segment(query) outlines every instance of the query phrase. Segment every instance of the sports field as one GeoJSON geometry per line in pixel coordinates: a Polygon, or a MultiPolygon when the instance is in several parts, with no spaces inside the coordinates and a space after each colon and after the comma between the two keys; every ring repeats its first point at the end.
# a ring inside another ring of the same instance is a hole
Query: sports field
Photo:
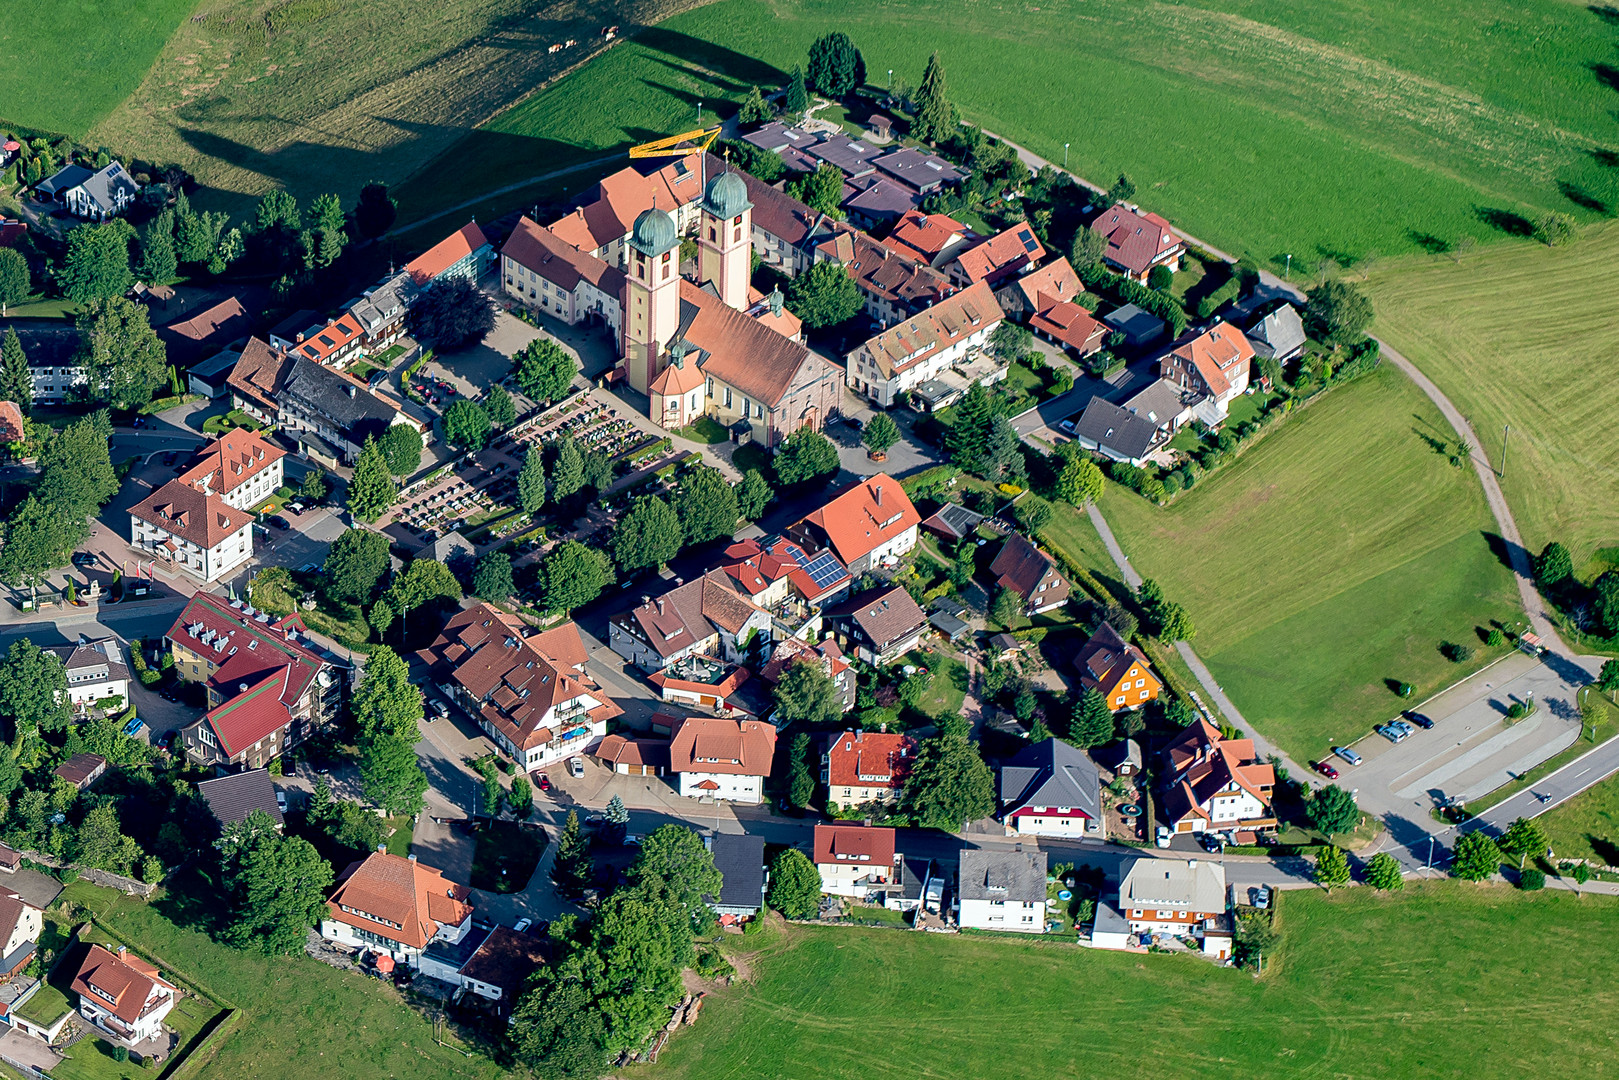
{"type": "Polygon", "coordinates": [[[1104,184],[1124,170],[1138,183],[1141,199],[1209,242],[1277,264],[1290,252],[1296,268],[1327,256],[1346,263],[1374,251],[1388,256],[1469,235],[1492,238],[1542,209],[1566,210],[1589,220],[1619,197],[1614,119],[1619,68],[1612,67],[1619,23],[1597,8],[1551,0],[1440,0],[1414,5],[1385,0],[1329,0],[1303,5],[1270,0],[1200,0],[1177,4],[1131,0],[1047,0],[1037,5],[921,0],[852,5],[842,0],[720,0],[663,23],[673,42],[694,38],[785,71],[802,62],[812,39],[833,28],[848,32],[866,57],[869,83],[885,85],[889,68],[914,87],[932,50],[942,55],[951,96],[969,121],[980,123],[1058,162],[1066,142],[1072,169],[1104,184]]]}
{"type": "Polygon", "coordinates": [[[1232,465],[1203,480],[1166,510],[1111,486],[1101,507],[1140,574],[1159,580],[1168,596],[1186,605],[1197,627],[1196,648],[1243,714],[1300,760],[1321,754],[1330,742],[1357,736],[1398,709],[1385,679],[1411,682],[1419,698],[1454,681],[1487,657],[1476,629],[1517,616],[1515,585],[1485,536],[1493,526],[1473,471],[1455,468],[1424,439],[1449,436],[1438,414],[1409,380],[1388,365],[1309,406],[1232,465]],[[1455,665],[1438,652],[1445,639],[1477,649],[1473,664],[1455,665]]]}
{"type": "Polygon", "coordinates": [[[4,5],[0,30],[0,119],[21,125],[82,137],[115,107],[135,91],[174,30],[197,5],[197,0],[27,0],[4,5]]]}
{"type": "Polygon", "coordinates": [[[1553,250],[1537,244],[1501,245],[1455,259],[1409,259],[1371,271],[1369,283],[1377,308],[1376,329],[1438,383],[1471,420],[1492,462],[1500,463],[1503,425],[1511,424],[1503,487],[1526,545],[1537,552],[1550,539],[1567,544],[1586,575],[1607,567],[1615,552],[1591,565],[1599,550],[1619,546],[1619,439],[1611,405],[1616,382],[1610,361],[1619,351],[1619,224],[1592,227],[1575,244],[1553,250]]]}
{"type": "Polygon", "coordinates": [[[1517,1078],[1541,1072],[1550,1061],[1566,1075],[1612,1075],[1609,1005],[1619,1002],[1619,966],[1608,943],[1619,928],[1619,905],[1609,898],[1439,882],[1383,898],[1367,890],[1285,894],[1279,910],[1285,937],[1280,961],[1263,980],[1192,958],[1098,952],[1039,943],[882,930],[791,927],[754,962],[755,980],[711,995],[696,1026],[679,1031],[650,1075],[657,1080],[940,1078],[995,1077],[1004,1080],[1116,1076],[1159,1078],[1259,1076],[1517,1078]]]}

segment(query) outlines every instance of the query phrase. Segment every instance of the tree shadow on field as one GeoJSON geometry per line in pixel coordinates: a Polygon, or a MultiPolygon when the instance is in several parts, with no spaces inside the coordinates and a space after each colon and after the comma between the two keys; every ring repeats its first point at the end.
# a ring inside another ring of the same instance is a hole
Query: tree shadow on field
{"type": "Polygon", "coordinates": [[[1402,690],[1406,683],[1402,680],[1390,677],[1384,679],[1385,686],[1394,694],[1399,697],[1403,697],[1402,690]]]}
{"type": "Polygon", "coordinates": [[[1490,552],[1508,569],[1516,572],[1515,559],[1522,559],[1525,567],[1532,565],[1532,559],[1529,552],[1520,545],[1511,543],[1496,533],[1486,530],[1481,530],[1481,535],[1485,540],[1490,552]]]}
{"type": "Polygon", "coordinates": [[[1592,147],[1585,152],[1598,164],[1607,168],[1619,168],[1619,152],[1605,147],[1592,147]]]}
{"type": "Polygon", "coordinates": [[[1571,202],[1584,209],[1606,216],[1611,216],[1612,208],[1606,203],[1577,186],[1567,181],[1558,180],[1556,185],[1560,193],[1571,202]]]}
{"type": "Polygon", "coordinates": [[[771,65],[730,49],[677,32],[655,27],[640,32],[636,37],[637,41],[648,48],[675,58],[723,73],[746,84],[772,88],[786,83],[787,75],[771,65]]]}
{"type": "Polygon", "coordinates": [[[1443,457],[1451,457],[1451,447],[1448,441],[1432,435],[1418,427],[1413,427],[1412,431],[1436,453],[1443,457]]]}
{"type": "Polygon", "coordinates": [[[1598,859],[1606,865],[1612,866],[1619,865],[1619,845],[1607,838],[1587,833],[1585,839],[1598,859]]]}
{"type": "Polygon", "coordinates": [[[1619,8],[1609,5],[1589,4],[1587,10],[1599,19],[1614,28],[1619,29],[1619,8]]]}
{"type": "Polygon", "coordinates": [[[1511,236],[1526,237],[1533,233],[1533,223],[1520,214],[1512,211],[1489,207],[1475,206],[1474,213],[1479,220],[1492,228],[1511,236]]]}
{"type": "Polygon", "coordinates": [[[1452,248],[1452,243],[1432,234],[1414,230],[1407,230],[1407,235],[1409,239],[1425,252],[1432,255],[1440,255],[1448,253],[1452,248]]]}
{"type": "MultiPolygon", "coordinates": [[[[753,84],[735,78],[726,73],[714,71],[706,68],[699,72],[688,65],[679,63],[660,55],[648,58],[654,62],[688,78],[701,77],[715,84],[720,89],[729,93],[744,94],[753,84]]],[[[761,87],[762,91],[768,92],[769,87],[761,87]]]]}
{"type": "Polygon", "coordinates": [[[1603,62],[1594,62],[1589,64],[1588,68],[1600,83],[1612,90],[1619,91],[1619,67],[1603,62]]]}

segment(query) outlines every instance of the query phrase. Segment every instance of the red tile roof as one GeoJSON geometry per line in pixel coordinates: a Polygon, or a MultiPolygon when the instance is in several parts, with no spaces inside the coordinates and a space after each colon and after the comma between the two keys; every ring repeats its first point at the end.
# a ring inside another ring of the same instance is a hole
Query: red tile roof
{"type": "Polygon", "coordinates": [[[1155,264],[1166,261],[1185,248],[1166,219],[1152,213],[1140,213],[1120,202],[1101,214],[1091,224],[1089,228],[1107,237],[1106,259],[1136,275],[1144,274],[1155,264]]]}
{"type": "Polygon", "coordinates": [[[326,363],[332,356],[355,340],[363,337],[364,329],[353,314],[345,312],[344,314],[297,345],[293,351],[309,360],[319,363],[326,363]]]}
{"type": "Polygon", "coordinates": [[[724,554],[731,562],[723,564],[719,569],[741,594],[755,599],[772,583],[786,576],[794,590],[808,602],[814,603],[846,586],[851,577],[840,564],[837,574],[823,574],[819,585],[806,570],[814,558],[799,545],[783,537],[767,537],[763,542],[751,539],[737,542],[726,548],[724,554]]]}
{"type": "Polygon", "coordinates": [[[674,731],[670,746],[671,771],[676,773],[689,772],[757,776],[769,776],[777,732],[771,724],[755,720],[737,720],[696,716],[683,719],[674,731]]]}
{"type": "Polygon", "coordinates": [[[622,272],[589,253],[594,247],[582,249],[564,240],[552,231],[523,216],[502,249],[502,254],[570,293],[576,290],[581,280],[587,281],[616,298],[621,293],[625,280],[622,272]]]}
{"type": "Polygon", "coordinates": [[[864,863],[886,867],[893,866],[896,848],[896,830],[892,828],[848,825],[815,825],[813,838],[814,860],[816,864],[864,863]]]}
{"type": "Polygon", "coordinates": [[[133,1024],[148,1012],[171,1000],[177,991],[175,986],[162,978],[157,968],[122,948],[117,955],[98,945],[91,945],[71,985],[73,991],[107,1009],[127,1024],[133,1024]]]}
{"type": "Polygon", "coordinates": [[[1045,250],[1029,223],[1020,222],[961,254],[955,261],[969,280],[974,283],[985,281],[996,284],[1017,273],[1025,267],[1033,266],[1045,257],[1045,250]]]}
{"type": "Polygon", "coordinates": [[[919,514],[899,483],[883,473],[854,483],[819,509],[806,516],[802,521],[814,527],[845,565],[866,557],[874,550],[920,523],[919,514]]]}
{"type": "Polygon", "coordinates": [[[249,399],[261,408],[273,413],[277,408],[277,398],[293,366],[291,357],[275,349],[262,339],[255,337],[249,340],[227,380],[227,384],[232,390],[249,399]]]}
{"type": "Polygon", "coordinates": [[[845,228],[817,246],[818,253],[843,265],[862,291],[894,303],[907,310],[916,311],[932,307],[957,291],[957,287],[946,276],[910,255],[877,243],[863,233],[845,228]]]}
{"type": "Polygon", "coordinates": [[[902,787],[916,753],[916,741],[909,736],[897,733],[846,731],[829,741],[827,752],[827,782],[830,787],[883,786],[898,789],[902,787]]]}
{"type": "Polygon", "coordinates": [[[1032,271],[1016,277],[1005,288],[1009,290],[1016,290],[1027,309],[1033,311],[1047,307],[1051,302],[1072,301],[1084,290],[1082,284],[1067,258],[1060,257],[1032,271]],[[1042,301],[1041,293],[1050,299],[1042,301]]]}
{"type": "Polygon", "coordinates": [[[225,495],[251,480],[285,456],[285,451],[245,428],[232,428],[198,450],[179,477],[182,482],[217,495],[225,495]]]}
{"type": "Polygon", "coordinates": [[[953,243],[971,235],[970,230],[962,223],[944,214],[926,214],[918,209],[906,213],[883,242],[906,256],[930,263],[953,243]]]}
{"type": "Polygon", "coordinates": [[[425,286],[453,265],[488,243],[484,234],[476,222],[470,222],[406,265],[405,269],[411,276],[414,283],[419,286],[425,286]]]}
{"type": "Polygon", "coordinates": [[[1233,383],[1246,369],[1254,357],[1252,345],[1245,334],[1229,323],[1221,321],[1199,336],[1175,349],[1162,363],[1162,372],[1166,377],[1175,359],[1195,368],[1211,395],[1218,397],[1231,389],[1233,383]]]}
{"type": "Polygon", "coordinates": [[[0,401],[0,441],[9,442],[21,441],[25,435],[25,429],[23,417],[18,403],[9,401],[0,401]]]}
{"type": "Polygon", "coordinates": [[[871,337],[862,346],[887,378],[903,371],[1001,321],[1004,314],[988,281],[981,281],[934,304],[926,310],[871,337]]]}
{"type": "Polygon", "coordinates": [[[206,494],[180,479],[170,481],[129,510],[130,515],[189,542],[208,550],[247,527],[253,520],[253,515],[230,506],[218,495],[206,494]]]}
{"type": "Polygon", "coordinates": [[[701,371],[724,382],[739,392],[772,408],[778,406],[806,368],[841,379],[842,372],[836,365],[774,329],[724,303],[719,297],[686,279],[680,279],[680,296],[683,308],[688,303],[697,309],[683,336],[709,355],[701,361],[701,371]]]}
{"type": "Polygon", "coordinates": [[[328,918],[421,950],[444,925],[458,926],[470,916],[473,908],[468,887],[448,880],[439,870],[418,861],[383,852],[375,852],[346,868],[328,902],[328,918]]]}
{"type": "Polygon", "coordinates": [[[1061,301],[1043,293],[1037,297],[1037,309],[1028,321],[1030,326],[1083,353],[1095,351],[1110,329],[1079,304],[1069,301],[1061,301]]]}
{"type": "Polygon", "coordinates": [[[618,764],[667,769],[669,764],[669,741],[659,739],[630,739],[618,734],[613,734],[605,737],[591,753],[600,759],[614,765],[618,764]]]}

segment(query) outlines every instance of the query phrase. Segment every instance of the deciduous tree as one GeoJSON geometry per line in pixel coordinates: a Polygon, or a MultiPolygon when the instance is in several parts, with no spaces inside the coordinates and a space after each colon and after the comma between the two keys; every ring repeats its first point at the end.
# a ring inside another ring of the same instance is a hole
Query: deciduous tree
{"type": "Polygon", "coordinates": [[[957,832],[968,822],[988,816],[995,807],[994,776],[974,745],[958,734],[943,733],[922,741],[910,776],[906,779],[901,806],[920,825],[950,832],[957,832]]]}
{"type": "Polygon", "coordinates": [[[517,1059],[532,1075],[561,1080],[595,1080],[609,1069],[609,1056],[604,1016],[585,987],[578,980],[555,978],[547,971],[522,996],[512,1016],[513,1049],[517,1059]]]}
{"type": "Polygon", "coordinates": [[[583,456],[576,442],[570,437],[564,437],[558,444],[555,460],[552,466],[551,482],[553,500],[557,503],[564,503],[584,487],[583,456]]]}
{"type": "Polygon", "coordinates": [[[866,424],[862,434],[862,442],[868,450],[876,454],[885,454],[902,436],[897,424],[887,412],[877,412],[866,424]]]}
{"type": "Polygon", "coordinates": [[[866,72],[864,59],[846,34],[836,31],[819,37],[810,48],[806,76],[808,85],[820,93],[832,98],[840,98],[864,85],[866,72]]]}
{"type": "Polygon", "coordinates": [[[788,847],[778,853],[771,865],[768,904],[788,919],[803,920],[814,918],[818,911],[821,894],[821,878],[817,868],[804,853],[796,848],[788,847]]]}
{"type": "Polygon", "coordinates": [[[499,603],[509,599],[515,591],[511,559],[505,551],[492,550],[479,557],[475,566],[473,577],[473,594],[483,600],[499,603]]]}
{"type": "Polygon", "coordinates": [[[578,370],[576,362],[557,342],[549,338],[537,338],[513,356],[515,381],[525,394],[537,401],[546,402],[557,400],[566,395],[578,370]]]}
{"type": "MultiPolygon", "coordinates": [[[[845,178],[841,169],[829,163],[823,162],[812,172],[804,174],[787,184],[787,194],[803,203],[812,210],[837,218],[844,216],[840,208],[845,178]]],[[[841,269],[841,264],[830,262],[814,264],[832,266],[841,269]]],[[[803,314],[790,306],[790,310],[804,318],[803,314]]]]}
{"type": "Polygon", "coordinates": [[[679,518],[669,504],[651,495],[638,498],[627,513],[620,520],[612,537],[613,556],[622,570],[629,572],[666,563],[681,551],[685,531],[679,518]]]}
{"type": "Polygon", "coordinates": [[[1565,582],[1573,575],[1573,566],[1571,556],[1566,547],[1558,542],[1554,541],[1547,544],[1534,560],[1534,572],[1537,580],[1542,586],[1555,587],[1565,582]]]}
{"type": "Polygon", "coordinates": [[[341,602],[368,603],[378,584],[388,571],[390,562],[388,537],[378,532],[362,528],[351,528],[338,536],[329,549],[323,564],[324,589],[331,599],[341,602]]]}
{"type": "Polygon", "coordinates": [[[121,218],[102,224],[77,226],[67,234],[63,262],[57,274],[58,285],[69,299],[80,305],[123,295],[134,285],[134,276],[130,268],[129,245],[135,234],[132,226],[121,218]]]}
{"type": "Polygon", "coordinates": [[[1329,785],[1317,791],[1307,804],[1307,813],[1312,825],[1327,836],[1348,832],[1355,828],[1360,819],[1360,811],[1353,796],[1346,790],[1336,785],[1329,785]]]}
{"type": "Polygon", "coordinates": [[[140,246],[140,262],[137,272],[139,280],[149,285],[166,284],[176,276],[178,265],[174,246],[172,214],[165,212],[151,222],[142,236],[140,246]]]}
{"type": "Polygon", "coordinates": [[[11,248],[0,248],[0,316],[4,316],[6,305],[19,303],[28,298],[32,293],[30,269],[26,258],[20,251],[11,248]]]}
{"type": "Polygon", "coordinates": [[[362,187],[354,213],[355,228],[360,236],[371,239],[381,236],[391,227],[396,217],[397,201],[390,196],[387,184],[381,181],[370,181],[362,187]]]}
{"type": "Polygon", "coordinates": [[[1323,849],[1317,858],[1312,877],[1315,882],[1330,892],[1332,888],[1348,884],[1351,879],[1350,870],[1345,852],[1340,848],[1329,845],[1323,849]]]}
{"type": "Polygon", "coordinates": [[[1453,850],[1452,875],[1463,880],[1478,882],[1493,876],[1499,871],[1501,852],[1495,841],[1480,831],[1465,832],[1458,838],[1453,850]]]}
{"type": "Polygon", "coordinates": [[[843,699],[840,691],[818,660],[802,658],[789,666],[775,686],[773,695],[779,717],[785,723],[798,723],[812,726],[836,724],[843,716],[843,699]]]}
{"type": "Polygon", "coordinates": [[[254,810],[243,820],[227,826],[218,844],[221,853],[223,884],[232,901],[232,916],[221,937],[238,948],[254,947],[270,955],[290,955],[302,952],[308,933],[326,912],[326,898],[333,881],[333,869],[307,840],[296,836],[283,836],[265,810],[254,810]]]}
{"type": "Polygon", "coordinates": [[[149,324],[147,309],[121,296],[90,301],[75,320],[81,341],[75,361],[85,367],[90,393],[94,400],[107,402],[121,408],[132,408],[146,402],[167,379],[167,359],[165,347],[149,324]]]}
{"type": "Polygon", "coordinates": [[[860,312],[863,302],[857,285],[847,269],[837,262],[828,261],[815,264],[788,284],[786,307],[811,330],[838,325],[852,318],[860,312]]]}
{"type": "Polygon", "coordinates": [[[1076,230],[1070,249],[1070,263],[1077,273],[1083,275],[1101,265],[1107,249],[1107,238],[1101,233],[1086,226],[1082,226],[1076,230]]]}
{"type": "Polygon", "coordinates": [[[1325,283],[1307,293],[1308,300],[1304,312],[1304,322],[1312,336],[1334,345],[1351,345],[1363,340],[1373,318],[1373,308],[1370,298],[1351,282],[1335,280],[1325,283]]]}
{"type": "Polygon", "coordinates": [[[504,387],[497,384],[490,387],[485,396],[483,406],[493,426],[498,429],[506,429],[516,418],[515,404],[511,395],[504,387]]]}
{"type": "Polygon", "coordinates": [[[775,468],[779,481],[785,485],[805,484],[834,476],[840,467],[836,448],[824,435],[806,426],[791,433],[783,442],[775,462],[775,468]]]}
{"type": "Polygon", "coordinates": [[[757,469],[749,469],[744,474],[743,478],[736,487],[739,515],[749,521],[757,521],[762,517],[769,504],[774,498],[774,493],[768,483],[757,469]]]}
{"type": "Polygon", "coordinates": [[[694,931],[707,926],[714,918],[703,897],[719,895],[723,877],[698,833],[684,825],[668,824],[655,829],[643,839],[640,851],[629,871],[630,883],[638,884],[654,878],[666,888],[671,898],[689,917],[694,931]]]}
{"type": "Polygon", "coordinates": [[[1383,891],[1397,891],[1403,888],[1404,882],[1402,872],[1397,861],[1389,853],[1381,852],[1372,857],[1365,866],[1365,878],[1368,886],[1383,891]]]}
{"type": "Polygon", "coordinates": [[[474,452],[482,450],[487,443],[491,429],[490,416],[481,405],[463,398],[456,401],[444,412],[441,421],[445,437],[453,444],[466,450],[474,452]]]}
{"type": "Polygon", "coordinates": [[[398,496],[398,490],[382,451],[374,436],[368,436],[354,468],[347,495],[348,507],[356,520],[373,523],[394,504],[398,496]]]}
{"type": "Polygon", "coordinates": [[[15,740],[19,735],[30,737],[37,733],[56,733],[64,730],[71,724],[72,712],[68,697],[66,669],[61,658],[33,644],[28,637],[13,641],[0,664],[0,714],[10,725],[9,738],[15,740]]]}
{"type": "Polygon", "coordinates": [[[717,469],[700,465],[687,474],[673,497],[673,509],[685,529],[686,543],[700,544],[723,537],[729,537],[736,531],[739,514],[738,501],[734,490],[717,469]]]}
{"type": "Polygon", "coordinates": [[[474,282],[464,276],[433,282],[417,299],[411,310],[415,336],[441,352],[453,352],[481,341],[495,326],[496,314],[493,302],[474,282]]]}
{"type": "Polygon", "coordinates": [[[1508,855],[1519,855],[1521,869],[1528,857],[1540,857],[1546,853],[1550,845],[1547,835],[1536,820],[1520,817],[1512,822],[1498,843],[1499,848],[1508,855]]]}
{"type": "Polygon", "coordinates": [[[410,611],[436,599],[460,599],[462,595],[461,586],[449,568],[442,563],[427,559],[418,558],[396,577],[384,596],[384,600],[400,618],[402,636],[405,621],[410,611]]]}

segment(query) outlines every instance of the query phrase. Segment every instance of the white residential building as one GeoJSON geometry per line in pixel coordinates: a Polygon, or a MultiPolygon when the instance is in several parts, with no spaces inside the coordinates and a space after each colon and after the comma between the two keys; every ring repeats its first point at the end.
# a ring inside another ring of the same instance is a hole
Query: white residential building
{"type": "Polygon", "coordinates": [[[121,947],[115,954],[100,946],[92,945],[71,985],[79,1000],[79,1013],[100,1031],[127,1045],[139,1043],[155,1037],[162,1031],[163,1021],[176,1004],[178,989],[160,976],[157,968],[121,947]]]}
{"type": "Polygon", "coordinates": [[[763,721],[694,716],[684,719],[674,731],[670,746],[671,772],[678,776],[677,789],[682,796],[756,804],[763,802],[763,780],[770,772],[776,738],[776,728],[763,721]]]}
{"type": "MultiPolygon", "coordinates": [[[[922,313],[890,327],[861,344],[846,356],[846,384],[880,407],[889,408],[917,386],[971,359],[980,351],[1004,317],[989,281],[982,281],[933,305],[922,313]]],[[[1004,377],[1004,366],[989,365],[977,381],[992,382],[1004,377]]]]}
{"type": "Polygon", "coordinates": [[[967,849],[961,852],[958,890],[960,927],[1044,934],[1046,927],[1047,882],[1047,854],[1043,851],[998,851],[986,849],[967,849]]]}

